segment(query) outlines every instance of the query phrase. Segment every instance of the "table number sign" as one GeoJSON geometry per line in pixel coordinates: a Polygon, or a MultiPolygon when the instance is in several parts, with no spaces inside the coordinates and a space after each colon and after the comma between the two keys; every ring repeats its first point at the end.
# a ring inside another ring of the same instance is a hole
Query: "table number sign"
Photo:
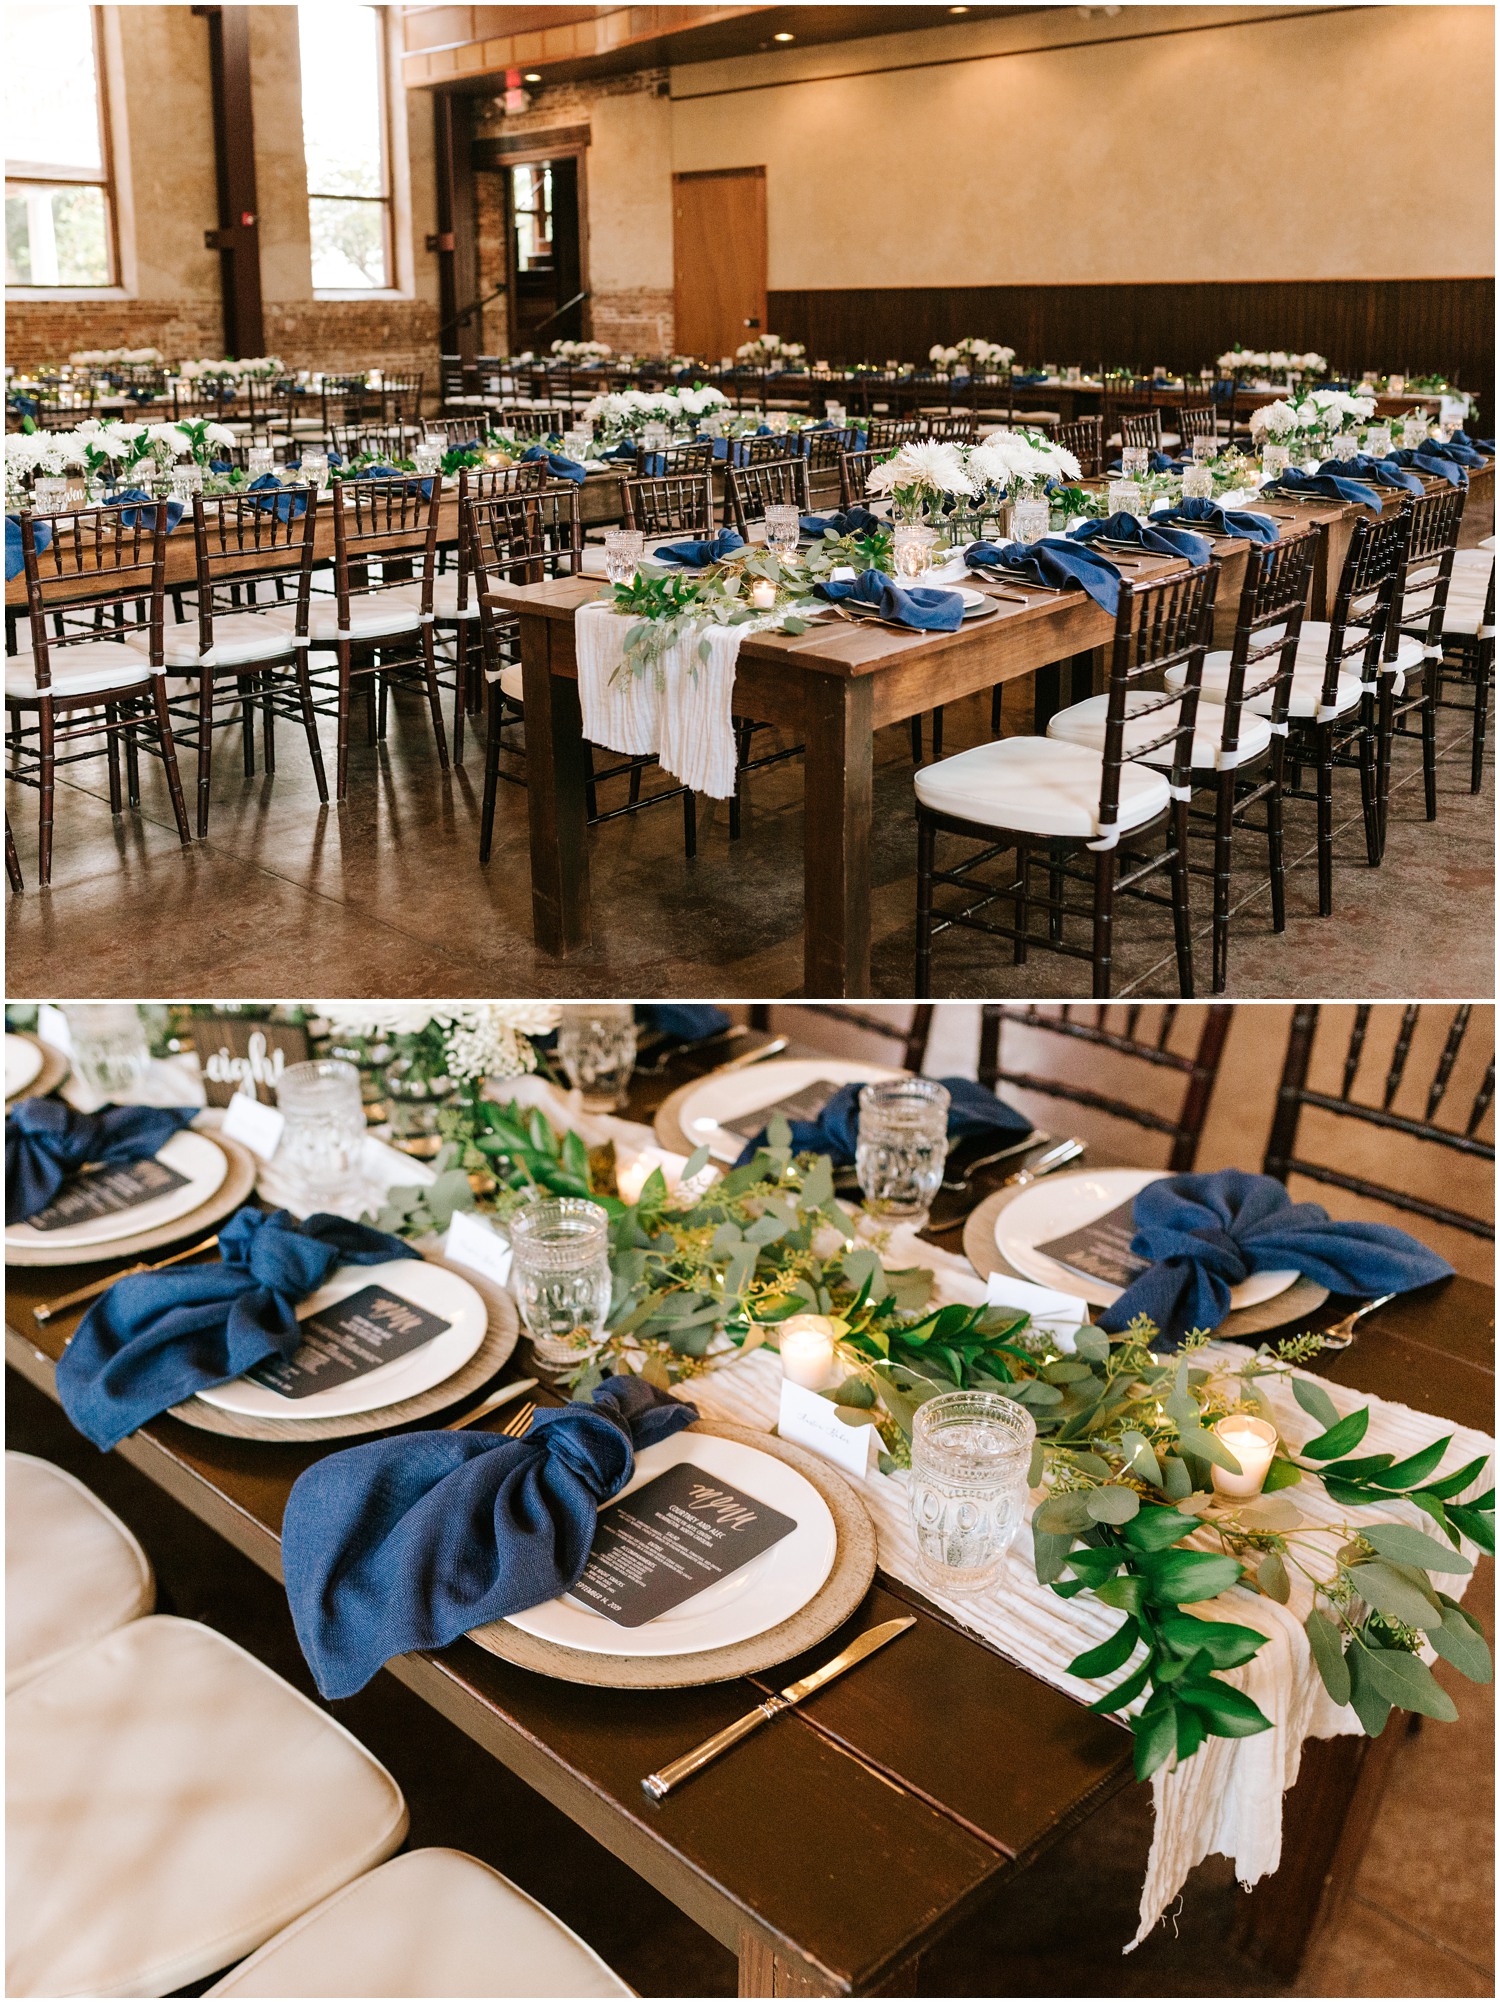
{"type": "Polygon", "coordinates": [[[679,1463],[600,1514],[590,1559],[571,1594],[618,1626],[634,1628],[674,1609],[743,1566],[796,1529],[796,1521],[690,1463],[679,1463]]]}
{"type": "Polygon", "coordinates": [[[187,1028],[198,1057],[209,1106],[227,1106],[236,1092],[247,1087],[266,1104],[275,1104],[277,1084],[285,1068],[310,1058],[310,1040],[306,1029],[297,1025],[251,1021],[240,1017],[192,1017],[187,1028]]]}
{"type": "Polygon", "coordinates": [[[451,1324],[374,1283],[301,1321],[299,1346],[290,1359],[270,1358],[246,1373],[247,1378],[291,1399],[303,1398],[350,1382],[417,1349],[447,1331],[451,1324]]]}
{"type": "Polygon", "coordinates": [[[188,1178],[158,1159],[148,1159],[132,1163],[87,1168],[71,1179],[48,1206],[28,1219],[31,1228],[45,1232],[77,1225],[137,1207],[187,1185],[188,1178]]]}

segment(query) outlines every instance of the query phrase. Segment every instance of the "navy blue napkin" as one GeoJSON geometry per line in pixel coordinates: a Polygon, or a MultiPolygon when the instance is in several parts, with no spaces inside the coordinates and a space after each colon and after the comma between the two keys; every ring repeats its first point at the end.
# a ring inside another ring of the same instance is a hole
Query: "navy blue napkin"
{"type": "Polygon", "coordinates": [[[1205,563],[1211,554],[1211,545],[1201,536],[1186,530],[1159,527],[1155,521],[1143,522],[1132,513],[1121,511],[1107,518],[1090,520],[1067,532],[1068,539],[1088,545],[1102,537],[1133,544],[1141,548],[1143,552],[1183,558],[1195,565],[1205,563]]]}
{"type": "Polygon", "coordinates": [[[533,462],[545,458],[551,472],[557,477],[569,480],[581,485],[587,479],[587,470],[584,465],[540,445],[532,445],[522,455],[523,462],[533,462]]]}
{"type": "Polygon", "coordinates": [[[89,1309],[56,1367],[56,1389],[72,1424],[104,1450],[197,1391],[233,1380],[270,1356],[291,1357],[300,1343],[295,1306],[322,1285],[340,1264],[370,1265],[420,1256],[401,1240],[338,1216],[317,1213],[300,1222],[284,1209],[268,1214],[247,1205],[219,1230],[220,1262],[123,1277],[89,1309]]]}
{"type": "Polygon", "coordinates": [[[688,1042],[695,1042],[720,1033],[729,1027],[729,1016],[721,1009],[712,1005],[673,1005],[656,1003],[636,1005],[635,1014],[637,1022],[662,1034],[688,1042]]]}
{"type": "Polygon", "coordinates": [[[1448,441],[1442,442],[1431,440],[1420,449],[1425,456],[1448,459],[1466,467],[1483,466],[1485,455],[1477,451],[1464,435],[1458,434],[1448,441]]]}
{"type": "MultiPolygon", "coordinates": [[[[112,504],[132,502],[147,503],[147,508],[127,507],[121,517],[123,527],[135,528],[139,517],[142,526],[155,529],[154,510],[155,506],[146,490],[133,487],[113,490],[110,497],[112,504]]],[[[168,534],[176,529],[184,514],[184,504],[176,499],[164,502],[166,513],[166,526],[168,534]]]]}
{"type": "Polygon", "coordinates": [[[1215,1329],[1229,1311],[1229,1289],[1252,1273],[1291,1268],[1338,1293],[1373,1296],[1409,1290],[1449,1276],[1455,1269],[1413,1237],[1395,1228],[1374,1223],[1334,1221],[1318,1203],[1293,1203],[1283,1184],[1269,1177],[1229,1168],[1215,1173],[1172,1176],[1147,1185],[1135,1198],[1133,1253],[1154,1262],[1097,1320],[1107,1331],[1122,1331],[1136,1314],[1148,1316],[1172,1348],[1195,1328],[1215,1329]]]}
{"type": "Polygon", "coordinates": [[[1022,579],[1061,588],[1079,587],[1113,617],[1117,611],[1122,573],[1106,556],[1063,536],[1050,536],[1031,544],[1015,542],[1003,546],[983,541],[968,545],[964,556],[970,567],[1000,567],[1022,579]]]}
{"type": "Polygon", "coordinates": [[[13,391],[7,398],[8,406],[23,418],[36,419],[40,407],[38,399],[13,391]]]}
{"type": "Polygon", "coordinates": [[[1311,475],[1294,468],[1288,468],[1263,492],[1282,493],[1294,498],[1317,498],[1336,499],[1370,506],[1377,513],[1383,512],[1383,504],[1377,491],[1367,484],[1323,472],[1311,475]]]}
{"type": "MultiPolygon", "coordinates": [[[[632,439],[626,439],[615,446],[607,449],[598,456],[605,460],[628,460],[633,461],[636,457],[637,447],[632,439]]],[[[527,457],[534,456],[529,451],[527,457]]]]}
{"type": "MultiPolygon", "coordinates": [[[[964,1077],[947,1077],[940,1080],[950,1093],[948,1135],[951,1143],[980,1134],[1014,1135],[1018,1140],[1033,1130],[1030,1121],[986,1088],[964,1077]]],[[[858,1131],[860,1082],[843,1086],[827,1103],[816,1121],[791,1121],[793,1151],[826,1154],[838,1165],[854,1164],[858,1131]]],[[[743,1150],[735,1166],[749,1162],[765,1141],[764,1129],[743,1150]]]]}
{"type": "Polygon", "coordinates": [[[833,603],[851,601],[876,608],[881,617],[917,630],[944,632],[956,631],[963,619],[963,600],[958,592],[934,587],[901,587],[880,570],[868,569],[854,579],[819,582],[814,588],[815,594],[833,603]]]}
{"type": "Polygon", "coordinates": [[[801,533],[806,537],[819,538],[828,536],[842,537],[854,534],[868,534],[888,531],[890,526],[863,506],[855,505],[846,510],[840,510],[830,515],[802,515],[800,522],[801,533]]]}
{"type": "MultiPolygon", "coordinates": [[[[5,520],[5,577],[7,582],[22,573],[24,565],[20,515],[7,513],[5,520]]],[[[39,552],[49,548],[52,538],[51,522],[37,516],[34,520],[34,541],[39,552]]]]}
{"type": "Polygon", "coordinates": [[[277,475],[266,473],[249,484],[246,495],[256,495],[255,506],[263,510],[274,512],[281,521],[286,522],[299,517],[306,512],[308,501],[307,490],[298,488],[284,489],[277,475]]]}
{"type": "Polygon", "coordinates": [[[1399,488],[1420,496],[1425,490],[1420,479],[1394,460],[1375,458],[1367,454],[1360,454],[1349,460],[1328,460],[1319,465],[1319,474],[1358,478],[1375,481],[1376,485],[1399,488]]]}
{"type": "Polygon", "coordinates": [[[1270,543],[1279,539],[1279,527],[1273,518],[1246,511],[1227,510],[1213,499],[1194,497],[1180,502],[1165,513],[1153,517],[1153,525],[1158,527],[1168,523],[1202,527],[1205,531],[1224,536],[1270,543]]]}
{"type": "MultiPolygon", "coordinates": [[[[377,481],[384,480],[405,482],[414,480],[417,476],[413,473],[393,466],[381,463],[365,467],[354,476],[358,481],[377,481]]],[[[433,491],[433,480],[425,477],[420,483],[423,500],[430,499],[433,491]]]]}
{"type": "Polygon", "coordinates": [[[1390,461],[1398,467],[1410,467],[1434,477],[1440,477],[1456,487],[1467,487],[1467,472],[1455,461],[1449,458],[1434,457],[1427,447],[1418,449],[1404,448],[1391,452],[1390,461]]]}
{"type": "Polygon", "coordinates": [[[69,1177],[89,1163],[125,1163],[153,1157],[171,1136],[194,1118],[197,1108],[163,1109],[134,1106],[108,1106],[92,1114],[82,1114],[58,1099],[36,1098],[24,1101],[5,1117],[6,1226],[29,1220],[52,1202],[69,1177]]]}
{"type": "Polygon", "coordinates": [[[711,537],[699,540],[692,539],[656,547],[653,553],[657,560],[679,565],[696,567],[714,562],[744,547],[744,540],[734,528],[726,527],[711,537]]]}
{"type": "Polygon", "coordinates": [[[1014,372],[1011,380],[1018,385],[1036,385],[1046,383],[1049,379],[1045,371],[1035,370],[1034,371],[1014,372]]]}
{"type": "Polygon", "coordinates": [[[327,1698],[346,1697],[364,1686],[387,1660],[408,1651],[441,1648],[477,1626],[556,1598],[578,1582],[592,1547],[598,1510],[632,1479],[637,1453],[688,1426],[699,1417],[695,1407],[658,1391],[638,1376],[610,1377],[587,1403],[539,1408],[523,1439],[476,1431],[427,1431],[369,1442],[320,1458],[296,1480],[281,1527],[284,1578],[297,1635],[320,1691],[327,1698]]]}

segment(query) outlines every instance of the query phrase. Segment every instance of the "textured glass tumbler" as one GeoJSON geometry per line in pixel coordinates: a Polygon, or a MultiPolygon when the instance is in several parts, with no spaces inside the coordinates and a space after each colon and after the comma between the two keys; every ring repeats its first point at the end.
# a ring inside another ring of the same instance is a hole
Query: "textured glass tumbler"
{"type": "Polygon", "coordinates": [[[352,1200],[359,1188],[367,1128],[359,1067],[341,1058],[322,1058],[288,1066],[277,1084],[277,1100],[286,1124],[277,1151],[277,1165],[311,1207],[336,1209],[352,1200]]]}
{"type": "Polygon", "coordinates": [[[623,1104],[634,1068],[638,1032],[631,1005],[606,1003],[564,1007],[558,1031],[557,1056],[571,1086],[580,1092],[585,1110],[611,1111],[623,1104]]]}
{"type": "Polygon", "coordinates": [[[529,1204],[510,1219],[509,1229],[513,1258],[511,1283],[539,1364],[548,1369],[565,1369],[579,1363],[600,1340],[610,1305],[612,1284],[608,1250],[608,1215],[601,1206],[580,1198],[547,1198],[529,1204]]]}
{"type": "Polygon", "coordinates": [[[151,1063],[146,1032],[136,1005],[120,1003],[70,1004],[64,1011],[72,1044],[72,1064],[87,1088],[102,1099],[125,1103],[140,1086],[151,1063]]]}
{"type": "Polygon", "coordinates": [[[937,539],[935,531],[923,525],[897,524],[893,530],[893,574],[899,582],[906,585],[918,583],[930,567],[932,551],[937,539]]]}
{"type": "Polygon", "coordinates": [[[800,534],[800,511],[794,506],[774,504],[767,506],[765,514],[765,531],[767,547],[779,554],[787,554],[796,551],[800,534]]]}
{"type": "Polygon", "coordinates": [[[609,529],[605,535],[605,568],[608,581],[616,585],[628,583],[635,576],[644,552],[644,534],[639,530],[609,529]]]}
{"type": "Polygon", "coordinates": [[[1046,498],[1023,495],[1013,500],[1010,523],[1010,535],[1013,541],[1030,545],[1047,534],[1050,521],[1050,510],[1046,498]]]}
{"type": "Polygon", "coordinates": [[[866,1209],[876,1217],[920,1221],[925,1219],[941,1181],[948,1148],[947,1129],[950,1096],[945,1086],[924,1078],[899,1078],[868,1083],[860,1090],[856,1170],[866,1209]]]}
{"type": "Polygon", "coordinates": [[[1023,1519],[1036,1426],[1026,1407],[997,1393],[956,1391],[931,1398],[918,1408],[913,1426],[908,1508],[916,1536],[919,1569],[928,1584],[954,1595],[969,1596],[991,1586],[1023,1519]]]}

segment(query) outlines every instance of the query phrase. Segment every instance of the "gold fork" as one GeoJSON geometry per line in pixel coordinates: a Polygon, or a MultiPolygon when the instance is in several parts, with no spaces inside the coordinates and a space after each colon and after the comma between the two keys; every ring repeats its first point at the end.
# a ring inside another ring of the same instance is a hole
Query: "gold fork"
{"type": "Polygon", "coordinates": [[[528,1430],[537,1410],[535,1401],[528,1401],[507,1419],[499,1430],[507,1436],[517,1439],[523,1437],[528,1430]]]}
{"type": "MultiPolygon", "coordinates": [[[[448,1422],[445,1430],[464,1430],[501,1406],[518,1398],[525,1392],[535,1388],[537,1380],[533,1377],[523,1379],[507,1384],[457,1420],[448,1422]]],[[[535,1409],[534,1401],[523,1409],[528,1417],[535,1409]]],[[[519,1417],[519,1412],[512,1416],[519,1417]]]]}

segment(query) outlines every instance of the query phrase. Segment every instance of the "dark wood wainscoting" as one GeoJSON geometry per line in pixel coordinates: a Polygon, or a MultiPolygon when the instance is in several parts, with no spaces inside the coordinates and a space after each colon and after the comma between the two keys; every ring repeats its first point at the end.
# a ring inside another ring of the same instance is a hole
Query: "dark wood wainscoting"
{"type": "Polygon", "coordinates": [[[1494,367],[1494,280],[1487,278],[1366,280],[1161,284],[1041,285],[771,291],[767,299],[770,329],[807,345],[810,356],[836,361],[924,358],[931,345],[977,334],[1015,346],[1018,361],[1200,368],[1237,341],[1248,347],[1321,352],[1340,370],[1439,371],[1490,398],[1494,367]]]}

